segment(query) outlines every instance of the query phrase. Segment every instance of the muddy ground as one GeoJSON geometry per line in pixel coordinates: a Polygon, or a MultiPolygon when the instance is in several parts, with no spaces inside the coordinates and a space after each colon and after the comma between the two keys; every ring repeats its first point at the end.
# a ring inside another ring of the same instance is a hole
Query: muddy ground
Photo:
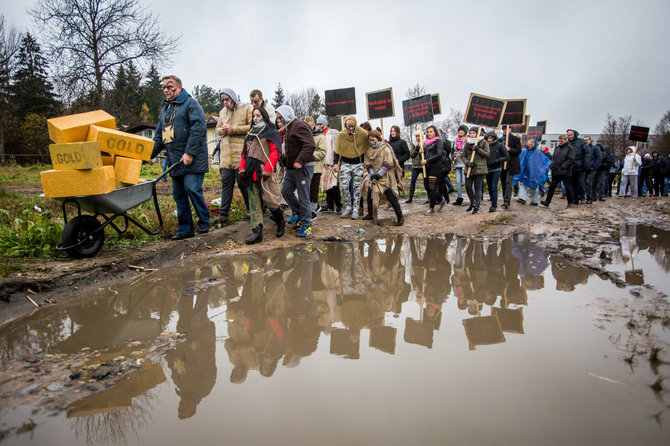
{"type": "MultiPolygon", "coordinates": [[[[3,279],[1,283],[0,324],[20,323],[21,318],[37,309],[26,296],[39,305],[61,305],[74,302],[79,296],[126,281],[133,281],[162,267],[200,257],[233,255],[238,253],[338,241],[354,240],[398,233],[414,236],[450,233],[493,239],[504,238],[516,233],[526,233],[550,254],[559,254],[567,261],[583,267],[620,287],[626,286],[625,278],[605,269],[620,249],[620,223],[647,225],[670,231],[670,202],[667,198],[611,199],[591,205],[581,205],[568,209],[564,200],[556,199],[549,209],[524,205],[514,201],[510,209],[489,213],[487,200],[482,205],[483,213],[475,216],[465,212],[466,206],[446,205],[442,212],[427,216],[424,197],[420,197],[412,204],[402,204],[406,223],[400,227],[391,226],[394,213],[385,206],[380,212],[382,226],[370,221],[343,219],[333,213],[320,213],[313,225],[313,235],[306,240],[295,237],[297,231],[288,228],[281,239],[274,236],[275,226],[266,216],[264,242],[250,247],[243,242],[250,234],[249,221],[244,221],[215,229],[207,234],[183,241],[161,241],[141,248],[104,250],[94,259],[78,260],[40,261],[25,272],[3,279]]],[[[162,333],[152,344],[130,343],[123,351],[111,353],[86,349],[72,356],[39,352],[29,358],[18,358],[0,369],[0,383],[6,404],[39,407],[48,414],[66,410],[68,403],[116,384],[128,373],[141,373],[142,365],[182,340],[179,333],[162,333]],[[54,388],[53,377],[70,375],[73,384],[54,388]],[[47,397],[37,390],[43,387],[49,390],[47,397]]],[[[652,336],[650,314],[663,321],[670,321],[670,307],[665,291],[642,284],[629,292],[638,298],[626,302],[602,297],[593,302],[594,324],[613,325],[621,329],[609,335],[626,360],[650,354],[654,348],[670,347],[652,336]]],[[[0,439],[11,432],[0,430],[0,439]]]]}
{"type": "MultiPolygon", "coordinates": [[[[371,221],[344,219],[333,213],[319,213],[313,224],[313,235],[306,240],[296,237],[297,231],[288,228],[282,238],[274,237],[275,226],[266,215],[263,242],[249,246],[243,242],[250,234],[249,221],[243,221],[214,229],[207,234],[181,241],[162,241],[131,249],[105,249],[94,258],[81,260],[42,260],[25,263],[28,268],[0,280],[0,326],[8,323],[36,309],[35,305],[26,296],[39,305],[57,305],[99,288],[105,288],[123,281],[131,281],[156,269],[197,256],[227,255],[336,240],[352,240],[396,233],[411,235],[424,235],[450,233],[480,237],[503,238],[515,233],[528,233],[551,253],[559,253],[572,262],[586,267],[598,274],[606,274],[603,265],[619,247],[619,227],[620,223],[649,225],[670,231],[670,201],[667,197],[624,199],[611,198],[604,202],[566,208],[566,202],[556,197],[549,209],[520,204],[514,199],[510,209],[487,213],[490,202],[483,200],[481,214],[473,215],[465,212],[467,202],[462,206],[446,205],[442,211],[429,216],[423,214],[427,209],[424,196],[418,196],[410,205],[401,200],[406,223],[400,227],[391,226],[395,214],[385,205],[380,212],[380,226],[371,221]]],[[[623,286],[623,278],[608,274],[609,279],[623,286]]]]}

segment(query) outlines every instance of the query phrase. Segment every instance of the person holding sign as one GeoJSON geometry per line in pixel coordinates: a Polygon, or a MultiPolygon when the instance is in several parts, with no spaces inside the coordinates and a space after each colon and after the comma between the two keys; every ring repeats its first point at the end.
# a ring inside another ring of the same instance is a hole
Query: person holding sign
{"type": "Polygon", "coordinates": [[[625,198],[627,186],[630,184],[631,190],[631,196],[633,199],[637,199],[638,193],[638,168],[642,165],[642,160],[639,154],[637,154],[635,145],[626,149],[626,156],[623,162],[623,167],[621,171],[621,179],[619,187],[619,193],[618,198],[625,198]]]}
{"type": "Polygon", "coordinates": [[[362,218],[365,220],[370,220],[374,219],[377,224],[380,224],[377,217],[378,209],[381,200],[384,196],[393,208],[396,214],[396,221],[392,224],[395,226],[401,226],[404,221],[403,216],[398,199],[398,183],[402,178],[402,168],[396,164],[395,158],[393,150],[389,144],[383,141],[383,137],[379,131],[374,130],[368,134],[371,147],[366,151],[364,161],[364,167],[370,175],[371,183],[370,193],[367,198],[368,214],[362,218]]]}
{"type": "Polygon", "coordinates": [[[469,136],[462,153],[462,158],[467,169],[465,185],[467,194],[471,205],[466,210],[466,212],[472,211],[472,214],[478,214],[480,203],[482,199],[483,181],[487,173],[487,163],[490,153],[490,148],[488,143],[479,132],[479,128],[475,126],[469,128],[469,136]]]}
{"type": "Polygon", "coordinates": [[[510,159],[509,155],[503,143],[498,139],[498,135],[494,132],[490,132],[486,134],[486,139],[489,145],[490,153],[487,163],[487,171],[486,178],[491,204],[488,212],[495,212],[497,208],[498,198],[498,185],[501,173],[502,166],[510,159]]]}
{"type": "Polygon", "coordinates": [[[350,217],[353,219],[359,219],[359,214],[358,210],[361,197],[361,192],[362,180],[364,172],[363,163],[363,157],[370,145],[368,138],[368,132],[359,126],[358,127],[356,118],[352,115],[345,118],[345,129],[338,134],[334,152],[335,152],[333,169],[337,172],[339,171],[342,195],[345,208],[340,216],[343,218],[350,217]],[[353,187],[353,194],[349,192],[350,182],[353,187]]]}
{"type": "Polygon", "coordinates": [[[404,165],[406,161],[410,158],[410,152],[406,141],[401,138],[400,126],[394,125],[391,128],[389,139],[389,143],[393,149],[396,157],[401,167],[403,167],[403,177],[404,175],[404,165]]]}
{"type": "Polygon", "coordinates": [[[430,215],[435,212],[434,208],[438,198],[438,179],[442,170],[442,163],[444,151],[444,141],[439,137],[439,132],[436,126],[430,124],[426,131],[426,139],[423,145],[418,151],[423,154],[424,159],[420,162],[425,168],[427,183],[426,181],[430,202],[429,210],[424,214],[430,215]]]}

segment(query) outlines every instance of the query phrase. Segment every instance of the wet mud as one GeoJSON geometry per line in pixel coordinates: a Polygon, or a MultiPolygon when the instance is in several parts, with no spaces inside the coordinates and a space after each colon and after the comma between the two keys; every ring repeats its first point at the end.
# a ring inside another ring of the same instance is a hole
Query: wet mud
{"type": "Polygon", "coordinates": [[[665,426],[670,420],[663,378],[668,374],[669,318],[666,290],[670,288],[670,234],[664,229],[629,223],[589,227],[537,224],[534,231],[469,235],[446,233],[431,235],[365,232],[357,237],[343,230],[348,242],[318,242],[251,252],[235,247],[236,254],[194,255],[156,271],[146,272],[131,281],[103,286],[76,299],[42,309],[0,329],[1,393],[0,426],[7,442],[34,444],[56,435],[68,444],[159,444],[196,440],[202,444],[219,444],[225,431],[225,442],[251,444],[304,444],[315,439],[324,444],[433,443],[451,441],[470,444],[563,444],[567,443],[666,444],[670,437],[665,426]]]}

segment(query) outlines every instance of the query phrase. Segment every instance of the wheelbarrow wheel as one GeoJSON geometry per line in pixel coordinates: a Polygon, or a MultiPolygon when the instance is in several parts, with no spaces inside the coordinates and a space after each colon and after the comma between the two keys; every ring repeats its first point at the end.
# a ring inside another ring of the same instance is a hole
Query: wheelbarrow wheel
{"type": "Polygon", "coordinates": [[[66,252],[71,256],[75,258],[89,258],[94,256],[99,252],[103,245],[104,241],[104,230],[99,230],[101,226],[100,222],[95,217],[88,215],[82,215],[73,218],[67,222],[63,230],[62,235],[63,246],[67,247],[66,252]]]}

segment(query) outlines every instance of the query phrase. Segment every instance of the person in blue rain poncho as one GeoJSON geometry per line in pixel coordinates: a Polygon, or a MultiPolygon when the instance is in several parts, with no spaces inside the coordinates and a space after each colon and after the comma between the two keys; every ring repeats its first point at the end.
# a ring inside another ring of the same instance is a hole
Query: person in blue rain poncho
{"type": "Polygon", "coordinates": [[[527,143],[527,147],[523,149],[520,158],[521,171],[518,175],[519,182],[523,184],[519,191],[519,202],[525,204],[527,195],[526,188],[530,189],[530,201],[532,206],[538,206],[539,200],[539,192],[538,187],[546,181],[548,171],[551,161],[542,151],[538,149],[539,143],[533,139],[529,139],[527,143]]]}

